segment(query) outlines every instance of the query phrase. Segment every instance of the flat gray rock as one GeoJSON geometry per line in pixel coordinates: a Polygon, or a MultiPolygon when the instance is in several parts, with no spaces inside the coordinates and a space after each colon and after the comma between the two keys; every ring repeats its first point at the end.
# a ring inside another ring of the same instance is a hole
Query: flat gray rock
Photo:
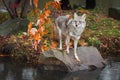
{"type": "Polygon", "coordinates": [[[79,57],[81,61],[81,62],[76,61],[75,57],[74,59],[73,49],[70,49],[70,53],[68,55],[66,52],[55,49],[50,50],[45,52],[39,57],[39,61],[40,65],[44,66],[40,68],[42,69],[49,70],[55,70],[53,69],[57,70],[57,69],[61,71],[65,71],[72,72],[80,70],[84,70],[92,68],[100,68],[104,67],[103,62],[104,64],[104,61],[102,57],[97,49],[97,48],[90,46],[92,47],[78,47],[77,52],[79,57]]]}

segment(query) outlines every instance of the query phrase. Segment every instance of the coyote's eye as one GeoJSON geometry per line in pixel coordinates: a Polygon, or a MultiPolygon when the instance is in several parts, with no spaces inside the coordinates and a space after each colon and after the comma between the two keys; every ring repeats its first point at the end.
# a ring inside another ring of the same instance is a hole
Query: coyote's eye
{"type": "Polygon", "coordinates": [[[72,21],[73,24],[76,24],[78,22],[76,21],[72,21]]]}
{"type": "Polygon", "coordinates": [[[76,23],[77,23],[77,21],[73,21],[76,23]]]}

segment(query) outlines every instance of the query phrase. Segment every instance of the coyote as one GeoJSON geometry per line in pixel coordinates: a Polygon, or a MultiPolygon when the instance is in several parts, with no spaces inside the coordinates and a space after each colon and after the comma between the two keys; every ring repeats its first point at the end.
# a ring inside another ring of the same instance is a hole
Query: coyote
{"type": "Polygon", "coordinates": [[[80,60],[77,54],[77,48],[78,40],[80,39],[81,35],[84,30],[86,25],[86,20],[85,22],[86,16],[86,14],[81,15],[83,16],[78,16],[77,13],[74,13],[73,18],[69,18],[71,17],[68,15],[64,16],[60,16],[56,18],[55,22],[56,30],[58,30],[59,34],[60,44],[60,48],[62,51],[62,35],[66,36],[65,37],[65,43],[67,48],[66,49],[67,53],[69,53],[69,46],[70,38],[74,40],[74,55],[76,59],[76,60],[80,62],[80,60]]]}

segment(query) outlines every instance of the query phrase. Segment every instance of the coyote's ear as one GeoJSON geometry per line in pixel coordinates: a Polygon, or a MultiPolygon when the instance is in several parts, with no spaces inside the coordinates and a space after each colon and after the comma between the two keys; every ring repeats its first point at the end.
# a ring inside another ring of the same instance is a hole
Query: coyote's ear
{"type": "Polygon", "coordinates": [[[84,14],[80,17],[85,20],[86,18],[86,14],[84,14]]]}
{"type": "Polygon", "coordinates": [[[74,13],[74,18],[77,18],[78,17],[77,13],[74,13]]]}

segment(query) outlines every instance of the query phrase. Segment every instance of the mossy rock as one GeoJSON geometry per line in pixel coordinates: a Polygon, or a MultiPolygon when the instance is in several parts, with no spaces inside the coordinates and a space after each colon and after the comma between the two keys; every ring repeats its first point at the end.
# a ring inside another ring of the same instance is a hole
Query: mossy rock
{"type": "Polygon", "coordinates": [[[4,9],[2,13],[2,11],[0,11],[0,24],[1,24],[5,21],[9,19],[9,15],[8,12],[4,12],[4,9]]]}
{"type": "Polygon", "coordinates": [[[26,33],[27,29],[27,26],[29,22],[27,19],[23,19],[17,18],[15,19],[11,19],[6,21],[0,25],[0,35],[6,36],[10,36],[9,35],[18,33],[20,31],[25,31],[26,33]]]}

